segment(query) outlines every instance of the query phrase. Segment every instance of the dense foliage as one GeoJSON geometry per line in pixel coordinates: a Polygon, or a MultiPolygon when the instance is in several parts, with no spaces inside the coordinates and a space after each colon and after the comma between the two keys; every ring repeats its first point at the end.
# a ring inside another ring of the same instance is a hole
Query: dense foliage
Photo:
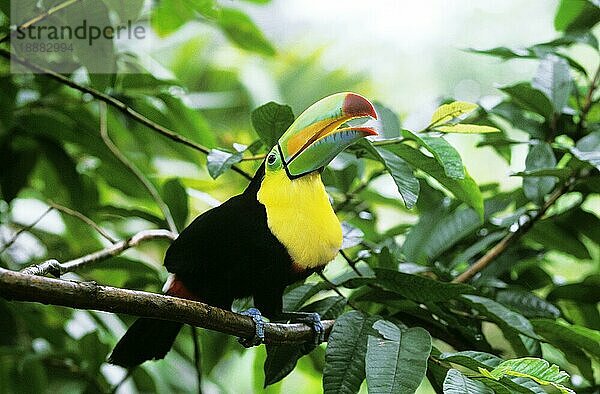
{"type": "MultiPolygon", "coordinates": [[[[366,388],[373,393],[411,393],[426,381],[438,393],[539,393],[549,390],[584,393],[600,390],[600,217],[600,107],[597,103],[600,71],[588,70],[566,54],[568,47],[585,44],[598,53],[598,40],[591,30],[600,19],[598,2],[561,0],[555,17],[557,39],[523,48],[498,48],[472,51],[502,59],[532,59],[540,64],[533,79],[500,87],[501,99],[480,104],[444,99],[424,130],[406,130],[392,109],[377,103],[379,138],[352,146],[326,169],[322,176],[344,227],[344,254],[324,271],[327,281],[316,275],[286,291],[285,309],[315,311],[336,322],[327,344],[308,352],[304,345],[268,346],[247,352],[231,336],[199,330],[201,362],[195,359],[194,336],[185,329],[166,360],[138,367],[124,384],[141,392],[196,392],[198,368],[204,388],[231,389],[227,368],[245,352],[255,359],[239,383],[276,392],[283,386],[277,383],[295,369],[319,378],[305,378],[301,392],[321,387],[326,393],[353,393],[366,388]],[[473,134],[481,148],[510,162],[515,147],[527,147],[524,171],[511,175],[523,181],[510,191],[497,184],[477,184],[468,173],[457,150],[446,140],[447,133],[473,134]],[[394,182],[400,198],[381,191],[384,182],[394,182]],[[578,281],[566,283],[561,279],[567,271],[578,281]]],[[[106,1],[106,17],[147,18],[158,36],[173,35],[191,20],[202,20],[213,39],[191,40],[173,49],[172,79],[162,79],[145,72],[141,61],[124,52],[115,67],[135,67],[141,72],[108,78],[84,72],[94,54],[73,54],[77,83],[94,89],[86,94],[45,75],[10,74],[8,60],[0,61],[0,267],[16,270],[51,257],[62,262],[105,248],[110,242],[80,216],[85,215],[116,239],[125,239],[145,228],[183,228],[197,213],[243,189],[247,181],[239,172],[253,173],[267,149],[307,105],[328,94],[346,89],[365,93],[359,78],[318,68],[309,57],[280,64],[276,79],[290,106],[270,102],[255,109],[237,71],[210,61],[212,46],[226,38],[245,51],[270,58],[277,52],[246,14],[237,9],[220,6],[212,0],[165,0],[145,11],[142,1],[106,1]],[[107,93],[131,109],[208,150],[204,152],[162,137],[121,109],[98,106],[98,94],[107,93]],[[227,91],[230,96],[223,105],[197,111],[191,96],[227,91]],[[28,226],[38,216],[54,217],[53,226],[28,226]],[[37,213],[24,222],[16,214],[23,210],[37,213]]],[[[109,392],[125,373],[104,363],[106,356],[133,317],[0,300],[0,392],[109,392]]],[[[167,241],[155,241],[64,277],[159,293],[167,274],[160,264],[167,241]]],[[[31,18],[60,1],[31,2],[31,18]]],[[[8,32],[8,2],[2,2],[2,30],[8,32]]],[[[5,57],[11,46],[5,42],[0,48],[5,57]]]]}

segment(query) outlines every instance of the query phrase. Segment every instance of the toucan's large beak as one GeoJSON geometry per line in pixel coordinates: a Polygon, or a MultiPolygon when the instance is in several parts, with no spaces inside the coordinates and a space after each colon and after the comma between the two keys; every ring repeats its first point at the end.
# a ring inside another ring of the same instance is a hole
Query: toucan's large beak
{"type": "Polygon", "coordinates": [[[315,103],[303,112],[280,138],[278,144],[287,173],[293,177],[298,177],[324,167],[336,156],[347,147],[364,137],[377,134],[374,129],[367,127],[339,127],[344,123],[354,118],[369,117],[377,119],[377,114],[372,104],[366,98],[354,93],[347,92],[330,95],[315,103]]]}

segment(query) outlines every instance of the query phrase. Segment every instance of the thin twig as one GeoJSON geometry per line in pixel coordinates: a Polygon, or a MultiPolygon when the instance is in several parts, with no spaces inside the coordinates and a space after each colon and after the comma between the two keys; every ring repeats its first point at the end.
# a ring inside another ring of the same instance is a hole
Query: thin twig
{"type": "Polygon", "coordinates": [[[202,394],[202,371],[201,358],[200,345],[197,331],[196,327],[190,326],[194,348],[194,364],[196,371],[197,376],[198,394],[202,394]]]}
{"type": "Polygon", "coordinates": [[[467,282],[475,275],[481,271],[486,267],[500,255],[510,246],[533,227],[534,224],[544,216],[547,211],[561,196],[569,191],[578,179],[577,177],[572,177],[552,193],[548,199],[537,212],[533,214],[527,222],[526,222],[515,231],[508,234],[503,238],[493,247],[466,270],[451,281],[454,283],[463,283],[467,282]]]}
{"type": "Polygon", "coordinates": [[[334,206],[334,211],[339,211],[346,207],[351,201],[353,196],[359,194],[363,191],[370,185],[371,181],[387,172],[384,168],[379,170],[375,171],[365,180],[360,183],[353,191],[346,194],[345,199],[338,204],[334,206]]]}
{"type": "MultiPolygon", "coordinates": [[[[18,63],[30,69],[46,75],[46,76],[81,92],[89,94],[95,98],[117,109],[128,117],[171,140],[189,147],[206,155],[210,153],[210,149],[187,138],[182,136],[171,130],[152,121],[143,115],[139,113],[121,101],[111,96],[90,87],[81,85],[54,71],[32,63],[18,56],[6,49],[0,47],[0,56],[18,63]]],[[[251,181],[252,176],[234,164],[230,169],[251,181]]]]}
{"type": "Polygon", "coordinates": [[[582,106],[580,118],[578,125],[580,128],[583,127],[586,118],[592,106],[593,102],[593,96],[600,82],[600,65],[599,65],[594,76],[591,81],[588,90],[583,106],[582,106]]]}
{"type": "Polygon", "coordinates": [[[356,261],[350,258],[347,253],[343,250],[340,250],[340,253],[344,259],[345,259],[348,264],[358,276],[363,276],[361,272],[356,268],[356,261]]]}
{"type": "Polygon", "coordinates": [[[68,0],[64,2],[52,7],[46,11],[25,22],[18,26],[15,31],[7,34],[0,39],[0,43],[7,41],[12,35],[19,31],[26,29],[39,22],[45,19],[63,9],[71,5],[80,1],[81,0],[68,0]]]}
{"type": "Polygon", "coordinates": [[[6,242],[0,250],[0,255],[13,245],[21,234],[30,230],[38,224],[47,214],[51,212],[54,208],[51,206],[43,213],[29,225],[22,228],[15,233],[11,239],[6,242]]]}
{"type": "Polygon", "coordinates": [[[152,197],[162,212],[168,225],[170,230],[174,233],[178,232],[175,222],[169,208],[160,195],[156,188],[145,176],[118,148],[109,137],[106,118],[107,112],[105,103],[101,102],[99,107],[100,123],[100,134],[105,144],[117,159],[132,172],[135,177],[141,182],[152,197]]]}
{"type": "Polygon", "coordinates": [[[53,259],[38,265],[34,265],[24,268],[21,273],[36,276],[42,276],[48,274],[58,277],[66,273],[71,272],[93,263],[111,258],[130,248],[135,247],[141,243],[149,240],[162,239],[174,240],[177,235],[167,230],[162,229],[158,230],[145,230],[138,233],[126,240],[119,241],[112,245],[104,249],[63,263],[53,259]]]}
{"type": "Polygon", "coordinates": [[[330,290],[332,290],[341,297],[345,299],[347,304],[354,309],[359,310],[360,310],[357,306],[350,301],[347,297],[343,295],[336,285],[327,278],[322,271],[319,271],[318,274],[322,279],[328,286],[330,290]]]}
{"type": "MultiPolygon", "coordinates": [[[[0,297],[10,300],[36,302],[73,308],[126,314],[143,317],[175,321],[221,332],[239,337],[252,337],[255,333],[255,324],[251,317],[241,315],[199,302],[170,296],[98,285],[92,282],[76,282],[24,274],[0,268],[0,297]]],[[[301,323],[282,324],[265,323],[265,343],[284,344],[302,343],[314,340],[314,332],[311,326],[301,323]]],[[[334,320],[324,320],[325,336],[328,336],[334,324],[334,320]]]]}
{"type": "Polygon", "coordinates": [[[88,217],[83,214],[82,213],[56,203],[52,201],[48,201],[48,204],[53,208],[66,214],[74,217],[82,221],[86,224],[91,227],[103,237],[113,244],[117,243],[118,239],[114,238],[103,229],[96,223],[88,217]]]}

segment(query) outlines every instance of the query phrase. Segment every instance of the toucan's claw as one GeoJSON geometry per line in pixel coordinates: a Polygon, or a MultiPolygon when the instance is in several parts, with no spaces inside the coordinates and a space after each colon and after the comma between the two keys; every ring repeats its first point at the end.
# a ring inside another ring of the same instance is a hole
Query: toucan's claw
{"type": "Polygon", "coordinates": [[[264,338],[265,322],[260,311],[255,308],[250,308],[250,309],[240,312],[241,315],[250,316],[253,320],[255,324],[255,335],[251,338],[238,338],[238,342],[242,344],[244,347],[248,348],[260,345],[264,342],[264,338]]]}
{"type": "Polygon", "coordinates": [[[312,345],[317,346],[325,341],[325,331],[319,314],[313,312],[309,313],[305,312],[285,312],[281,315],[293,322],[304,323],[312,327],[315,333],[314,340],[312,345]]]}

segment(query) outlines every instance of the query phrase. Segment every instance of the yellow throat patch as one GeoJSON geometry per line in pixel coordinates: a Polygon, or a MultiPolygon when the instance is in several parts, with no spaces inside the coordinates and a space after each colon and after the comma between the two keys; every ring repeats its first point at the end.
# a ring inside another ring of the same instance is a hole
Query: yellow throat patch
{"type": "Polygon", "coordinates": [[[341,226],[331,206],[319,173],[313,173],[291,181],[283,169],[275,171],[267,171],[257,195],[258,201],[266,207],[268,228],[285,247],[298,268],[312,268],[324,265],[335,258],[342,244],[342,233],[341,226]]]}

